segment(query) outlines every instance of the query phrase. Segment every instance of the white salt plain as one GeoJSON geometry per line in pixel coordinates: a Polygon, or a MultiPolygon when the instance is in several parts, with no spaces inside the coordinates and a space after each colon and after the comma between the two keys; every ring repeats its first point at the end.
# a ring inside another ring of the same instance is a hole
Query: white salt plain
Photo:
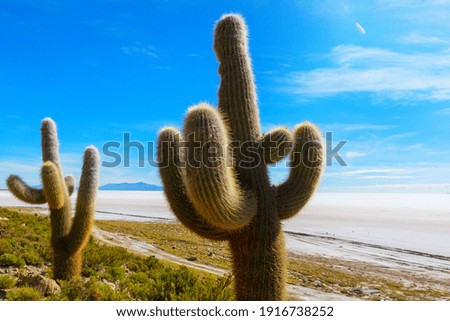
{"type": "MultiPolygon", "coordinates": [[[[282,222],[286,233],[287,248],[291,251],[360,260],[388,266],[408,266],[418,269],[435,270],[450,275],[450,194],[394,194],[372,193],[317,193],[311,201],[300,214],[289,220],[282,222]]],[[[98,195],[96,219],[124,220],[137,221],[176,220],[168,207],[162,192],[100,191],[98,195]]],[[[9,192],[0,190],[0,206],[26,206],[28,205],[13,198],[9,192]]]]}

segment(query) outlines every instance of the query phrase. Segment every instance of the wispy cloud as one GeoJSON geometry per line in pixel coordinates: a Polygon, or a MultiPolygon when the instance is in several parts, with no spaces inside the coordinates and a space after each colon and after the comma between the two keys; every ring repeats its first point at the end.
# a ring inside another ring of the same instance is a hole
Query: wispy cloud
{"type": "Polygon", "coordinates": [[[364,179],[398,179],[413,178],[414,176],[396,175],[369,175],[365,176],[362,176],[359,178],[364,179]]]}
{"type": "Polygon", "coordinates": [[[21,172],[36,172],[38,173],[40,169],[40,164],[38,163],[34,165],[29,164],[15,161],[0,161],[0,166],[5,173],[14,174],[18,174],[21,172]]]}
{"type": "Polygon", "coordinates": [[[426,35],[421,34],[416,32],[412,32],[405,36],[400,39],[402,43],[412,44],[417,45],[415,44],[444,45],[450,43],[446,40],[436,36],[426,35]]]}
{"type": "Polygon", "coordinates": [[[396,127],[397,126],[389,125],[367,124],[362,123],[360,124],[327,124],[323,125],[323,127],[331,130],[340,131],[360,131],[364,130],[375,131],[382,131],[392,129],[396,127]]]}
{"type": "Polygon", "coordinates": [[[450,6],[450,2],[447,0],[429,0],[425,1],[421,0],[378,0],[377,3],[378,7],[387,9],[392,8],[403,8],[401,9],[412,8],[416,9],[419,8],[427,8],[439,6],[450,6]]]}
{"type": "Polygon", "coordinates": [[[128,55],[141,55],[148,56],[155,59],[159,59],[159,57],[156,53],[156,48],[150,45],[146,45],[148,46],[125,46],[121,48],[124,53],[128,55]]]}
{"type": "Polygon", "coordinates": [[[398,152],[405,151],[432,151],[431,149],[425,148],[424,144],[419,143],[417,144],[410,145],[402,146],[404,145],[390,146],[386,146],[385,150],[386,149],[388,151],[394,151],[398,152]]]}
{"type": "Polygon", "coordinates": [[[366,30],[362,27],[362,25],[356,22],[355,25],[359,32],[364,35],[366,34],[366,30]]]}
{"type": "Polygon", "coordinates": [[[450,115],[450,108],[445,108],[443,109],[442,109],[436,112],[436,114],[443,115],[450,115]]]}
{"type": "Polygon", "coordinates": [[[433,192],[445,190],[450,190],[450,184],[446,183],[416,183],[410,184],[404,183],[406,184],[382,184],[363,186],[358,186],[358,189],[373,190],[383,191],[387,190],[391,191],[392,190],[404,192],[405,191],[411,191],[424,192],[428,191],[433,192]]]}
{"type": "Polygon", "coordinates": [[[199,54],[194,53],[190,53],[185,55],[188,57],[193,58],[199,58],[202,56],[199,54]]]}
{"type": "Polygon", "coordinates": [[[313,97],[331,96],[346,93],[353,93],[362,92],[383,95],[387,98],[396,100],[410,98],[437,101],[450,100],[450,58],[449,51],[441,51],[434,53],[402,53],[386,49],[376,48],[368,48],[352,45],[340,45],[333,48],[326,57],[331,63],[331,67],[291,73],[288,80],[290,84],[289,90],[295,94],[313,97]]]}
{"type": "Polygon", "coordinates": [[[182,124],[180,122],[176,122],[168,120],[155,120],[151,121],[147,121],[131,125],[130,129],[133,129],[146,132],[147,131],[158,131],[162,128],[169,125],[177,127],[181,127],[182,124]]]}
{"type": "Polygon", "coordinates": [[[366,153],[354,151],[350,151],[345,154],[345,157],[350,159],[366,156],[366,153]]]}
{"type": "Polygon", "coordinates": [[[40,183],[40,176],[39,178],[40,168],[41,164],[38,162],[34,162],[30,161],[26,162],[21,160],[22,161],[9,161],[3,160],[5,161],[0,161],[0,188],[6,188],[6,179],[11,175],[18,175],[27,181],[31,185],[36,185],[40,183]]]}
{"type": "Polygon", "coordinates": [[[416,131],[412,132],[400,133],[388,136],[381,141],[381,143],[384,143],[401,139],[412,137],[422,133],[421,131],[416,131]]]}
{"type": "Polygon", "coordinates": [[[143,181],[150,184],[162,185],[157,168],[151,167],[138,168],[138,167],[133,168],[133,167],[126,168],[122,167],[109,168],[101,167],[101,174],[99,180],[99,186],[101,186],[109,183],[132,182],[141,182],[143,181]]]}
{"type": "Polygon", "coordinates": [[[128,40],[131,35],[140,37],[144,37],[143,30],[136,28],[130,23],[123,22],[116,19],[96,19],[94,20],[89,20],[84,22],[85,25],[93,29],[95,32],[104,37],[118,39],[128,40]]]}
{"type": "Polygon", "coordinates": [[[365,169],[350,170],[346,170],[334,172],[326,172],[325,175],[329,177],[344,177],[361,178],[362,176],[375,175],[379,176],[390,175],[400,175],[405,174],[408,172],[406,169],[398,168],[369,168],[365,169]]]}
{"type": "Polygon", "coordinates": [[[403,170],[405,169],[397,168],[387,168],[383,169],[363,169],[351,171],[343,172],[342,171],[341,175],[346,176],[352,176],[364,174],[368,174],[375,173],[379,174],[386,173],[397,173],[405,171],[403,170]]]}

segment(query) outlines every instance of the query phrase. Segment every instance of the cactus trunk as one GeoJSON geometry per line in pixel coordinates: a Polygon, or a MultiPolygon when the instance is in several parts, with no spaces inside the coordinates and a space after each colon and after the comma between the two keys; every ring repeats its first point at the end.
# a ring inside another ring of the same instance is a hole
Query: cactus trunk
{"type": "Polygon", "coordinates": [[[260,193],[257,193],[259,201],[258,211],[252,222],[245,228],[241,231],[229,237],[229,243],[232,255],[233,267],[233,273],[235,277],[235,286],[236,298],[239,300],[282,300],[286,299],[285,286],[286,278],[285,274],[286,266],[286,257],[284,245],[284,236],[279,218],[277,217],[274,197],[270,197],[270,186],[266,184],[259,186],[260,193]]]}
{"type": "Polygon", "coordinates": [[[235,279],[236,300],[286,300],[285,285],[286,256],[284,244],[284,234],[281,228],[281,223],[276,212],[275,198],[272,192],[268,175],[267,165],[259,164],[260,165],[249,170],[252,180],[248,182],[254,192],[258,203],[256,213],[251,223],[241,230],[229,236],[228,240],[232,256],[233,272],[235,279]]]}
{"type": "Polygon", "coordinates": [[[233,274],[235,278],[235,293],[237,300],[248,300],[277,301],[286,299],[286,293],[285,289],[286,277],[285,273],[286,267],[286,259],[284,245],[284,235],[279,225],[278,231],[262,231],[257,228],[258,222],[254,222],[243,235],[237,235],[229,239],[233,263],[233,274]],[[262,244],[258,244],[258,240],[261,241],[261,237],[257,237],[264,233],[274,233],[269,237],[265,237],[262,244]]]}
{"type": "Polygon", "coordinates": [[[53,252],[53,278],[56,280],[69,280],[75,277],[79,277],[81,273],[82,263],[82,251],[78,251],[75,253],[71,253],[63,249],[56,248],[53,252]]]}

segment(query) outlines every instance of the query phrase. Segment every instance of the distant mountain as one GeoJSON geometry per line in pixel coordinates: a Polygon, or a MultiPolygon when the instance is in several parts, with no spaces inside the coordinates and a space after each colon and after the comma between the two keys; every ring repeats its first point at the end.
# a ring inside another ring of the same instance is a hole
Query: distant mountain
{"type": "Polygon", "coordinates": [[[100,187],[99,186],[99,190],[113,190],[132,191],[162,191],[163,189],[161,186],[149,184],[141,182],[137,182],[139,183],[119,183],[107,184],[100,187]]]}

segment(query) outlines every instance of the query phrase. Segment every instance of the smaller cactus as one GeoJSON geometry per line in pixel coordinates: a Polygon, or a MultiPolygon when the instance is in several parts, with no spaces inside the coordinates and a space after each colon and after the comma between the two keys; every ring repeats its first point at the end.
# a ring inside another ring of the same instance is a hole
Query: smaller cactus
{"type": "Polygon", "coordinates": [[[42,139],[42,155],[43,163],[41,171],[42,189],[31,188],[19,176],[11,175],[7,180],[8,189],[19,199],[30,204],[41,204],[48,203],[50,211],[51,233],[51,244],[53,251],[53,278],[66,280],[79,276],[81,272],[82,254],[90,236],[94,220],[96,192],[98,183],[99,157],[97,149],[92,146],[87,148],[84,155],[84,159],[74,218],[72,219],[72,211],[69,197],[75,191],[75,179],[71,174],[63,178],[59,161],[58,142],[56,125],[49,117],[42,121],[41,133],[42,139]]]}

